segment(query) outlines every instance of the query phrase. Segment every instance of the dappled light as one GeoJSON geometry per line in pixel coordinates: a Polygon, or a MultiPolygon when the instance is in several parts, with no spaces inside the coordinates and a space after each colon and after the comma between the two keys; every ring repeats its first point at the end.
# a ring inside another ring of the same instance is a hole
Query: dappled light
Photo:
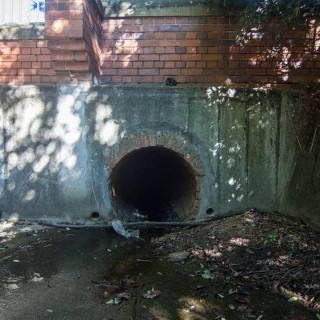
{"type": "Polygon", "coordinates": [[[319,78],[310,71],[315,65],[318,58],[319,30],[319,20],[315,18],[309,18],[290,25],[280,25],[275,17],[271,24],[262,23],[258,25],[253,24],[245,27],[237,38],[238,44],[231,46],[236,53],[230,55],[230,62],[237,59],[238,52],[236,48],[239,48],[239,52],[246,53],[248,66],[252,70],[250,74],[252,80],[263,87],[268,88],[281,87],[284,83],[294,84],[303,88],[302,78],[305,77],[305,82],[319,83],[319,78]]]}
{"type": "MultiPolygon", "coordinates": [[[[165,0],[163,7],[154,1],[136,5],[119,1],[55,0],[47,2],[46,21],[38,26],[4,26],[0,32],[0,83],[5,85],[0,88],[0,315],[7,319],[32,319],[36,316],[55,319],[152,319],[156,320],[311,319],[320,318],[320,262],[318,234],[300,221],[273,212],[299,217],[313,226],[319,226],[319,150],[320,18],[309,14],[284,25],[276,18],[244,22],[248,12],[227,11],[231,0],[217,0],[219,10],[213,10],[211,4],[186,0],[179,4],[165,0]]],[[[256,16],[264,10],[258,1],[256,16]]]]}
{"type": "MultiPolygon", "coordinates": [[[[34,86],[26,86],[24,87],[12,87],[3,92],[2,99],[3,122],[5,133],[4,139],[5,159],[2,170],[6,180],[3,188],[7,202],[2,208],[8,218],[13,211],[31,217],[36,217],[44,209],[49,218],[51,214],[64,219],[71,219],[69,208],[62,210],[64,196],[61,187],[73,190],[73,198],[81,197],[85,190],[84,184],[75,181],[81,181],[83,174],[83,168],[87,155],[79,150],[79,145],[83,144],[90,128],[84,122],[84,105],[82,99],[83,93],[79,87],[61,89],[60,96],[56,96],[56,89],[47,90],[34,86]],[[51,201],[47,201],[49,195],[54,195],[61,203],[60,208],[51,205],[51,201]],[[67,188],[68,180],[70,184],[67,188]]],[[[105,114],[101,115],[101,111],[98,107],[97,112],[94,137],[115,141],[112,137],[113,133],[109,125],[103,129],[102,124],[105,114]]],[[[93,206],[88,213],[84,212],[80,215],[89,217],[89,212],[97,210],[93,206]]],[[[90,194],[95,193],[94,189],[90,187],[90,194]]],[[[100,140],[98,144],[103,145],[105,141],[100,140]]]]}
{"type": "Polygon", "coordinates": [[[178,300],[181,306],[178,310],[177,312],[180,317],[181,320],[190,320],[195,318],[193,317],[197,317],[199,320],[203,320],[208,319],[206,315],[211,313],[213,308],[213,306],[212,305],[208,306],[205,300],[200,298],[188,297],[182,297],[178,300]]]}
{"type": "MultiPolygon", "coordinates": [[[[246,213],[245,215],[234,218],[228,221],[224,220],[214,225],[203,228],[199,231],[191,230],[187,233],[183,230],[165,236],[161,239],[155,239],[159,252],[170,252],[180,250],[190,251],[197,260],[191,260],[192,264],[199,263],[202,271],[201,275],[205,278],[210,274],[203,271],[211,270],[210,279],[214,277],[213,281],[219,281],[220,277],[226,277],[229,284],[233,284],[227,294],[222,292],[217,293],[223,298],[232,297],[243,289],[232,289],[243,280],[243,286],[248,288],[256,286],[260,288],[265,288],[284,297],[290,303],[294,302],[297,304],[315,311],[319,310],[318,286],[317,282],[318,274],[318,246],[316,242],[317,234],[301,224],[297,221],[288,222],[287,218],[264,214],[246,213]],[[241,237],[244,233],[247,237],[241,237]]],[[[237,303],[243,299],[236,299],[237,303]]],[[[188,306],[190,311],[191,302],[188,306]]],[[[231,306],[232,310],[234,302],[231,306]]]]}
{"type": "Polygon", "coordinates": [[[99,144],[103,145],[112,146],[119,142],[120,138],[120,125],[125,121],[118,121],[112,118],[112,105],[104,105],[100,104],[96,107],[95,130],[95,134],[94,138],[99,144]]]}

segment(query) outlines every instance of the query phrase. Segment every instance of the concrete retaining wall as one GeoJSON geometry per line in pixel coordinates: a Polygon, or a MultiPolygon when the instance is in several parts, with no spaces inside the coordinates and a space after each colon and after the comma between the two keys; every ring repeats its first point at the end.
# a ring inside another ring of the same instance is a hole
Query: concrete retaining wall
{"type": "Polygon", "coordinates": [[[113,219],[117,214],[112,208],[112,199],[109,185],[110,171],[116,162],[120,161],[125,142],[134,139],[140,142],[130,146],[132,150],[145,146],[157,145],[157,136],[167,136],[167,147],[179,153],[197,170],[199,189],[192,215],[197,219],[207,218],[206,211],[211,208],[217,213],[225,213],[253,208],[263,211],[277,210],[288,215],[297,215],[315,225],[320,223],[319,215],[320,211],[320,172],[319,147],[314,148],[312,153],[305,156],[300,155],[296,150],[293,126],[299,106],[298,98],[287,93],[220,88],[144,86],[102,86],[86,89],[80,86],[25,86],[0,88],[0,125],[2,130],[0,160],[2,170],[0,184],[2,218],[16,215],[20,218],[44,219],[74,222],[89,222],[92,212],[99,212],[101,221],[113,219]],[[147,137],[145,144],[142,140],[147,137]]]}

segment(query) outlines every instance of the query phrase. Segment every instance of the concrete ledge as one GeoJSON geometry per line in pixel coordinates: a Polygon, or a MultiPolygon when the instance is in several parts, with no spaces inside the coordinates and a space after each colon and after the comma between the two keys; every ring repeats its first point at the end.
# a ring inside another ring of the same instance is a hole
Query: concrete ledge
{"type": "Polygon", "coordinates": [[[14,24],[9,24],[1,26],[0,33],[0,40],[19,40],[40,39],[44,39],[44,23],[33,23],[31,24],[22,25],[14,24]]]}
{"type": "Polygon", "coordinates": [[[113,166],[138,148],[162,146],[180,155],[195,170],[194,209],[191,214],[196,221],[206,218],[214,212],[220,214],[243,211],[248,208],[255,208],[260,211],[278,211],[285,214],[299,217],[319,227],[320,166],[319,157],[320,147],[315,147],[312,154],[300,155],[296,148],[293,124],[300,122],[301,106],[300,95],[277,91],[259,91],[247,89],[183,87],[106,85],[90,87],[74,86],[0,86],[0,127],[4,135],[0,139],[0,206],[5,220],[15,214],[21,219],[58,219],[62,222],[83,223],[91,220],[93,213],[99,213],[102,222],[117,217],[112,201],[112,189],[109,184],[113,166]]]}
{"type": "Polygon", "coordinates": [[[104,8],[104,14],[105,18],[129,17],[133,17],[135,16],[140,17],[161,16],[165,17],[176,16],[212,16],[225,15],[230,16],[239,15],[238,7],[243,9],[244,0],[238,4],[234,5],[233,9],[227,8],[222,8],[215,4],[209,3],[205,5],[202,0],[196,0],[194,1],[184,0],[175,1],[169,0],[147,1],[135,0],[126,1],[116,0],[101,0],[101,3],[104,8]]]}

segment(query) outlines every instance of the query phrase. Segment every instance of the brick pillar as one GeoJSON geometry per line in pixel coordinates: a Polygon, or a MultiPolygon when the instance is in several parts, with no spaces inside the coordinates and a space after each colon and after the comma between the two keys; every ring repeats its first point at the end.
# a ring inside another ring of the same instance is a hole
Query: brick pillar
{"type": "Polygon", "coordinates": [[[92,83],[94,77],[99,79],[101,74],[100,67],[100,54],[101,22],[102,18],[98,7],[93,0],[46,0],[45,38],[49,40],[48,46],[51,51],[51,55],[54,68],[57,74],[57,83],[71,83],[88,82],[92,83]]]}

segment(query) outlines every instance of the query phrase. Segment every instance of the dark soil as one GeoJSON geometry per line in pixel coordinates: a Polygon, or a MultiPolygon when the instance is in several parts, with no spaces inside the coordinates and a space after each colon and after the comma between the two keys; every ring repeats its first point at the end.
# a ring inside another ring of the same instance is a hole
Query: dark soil
{"type": "Polygon", "coordinates": [[[215,221],[203,226],[173,230],[161,234],[150,231],[137,241],[127,240],[110,230],[41,229],[38,225],[30,225],[30,231],[24,233],[18,223],[0,234],[0,320],[76,319],[109,320],[250,320],[315,320],[320,319],[320,247],[319,234],[297,220],[275,214],[248,212],[244,214],[215,221]],[[179,256],[180,251],[184,260],[176,263],[170,261],[169,256],[173,252],[179,256]]]}
{"type": "Polygon", "coordinates": [[[267,292],[276,293],[285,300],[294,304],[299,304],[310,310],[317,312],[314,319],[320,319],[320,258],[320,242],[319,234],[297,220],[276,214],[247,212],[247,213],[213,222],[204,227],[188,228],[169,233],[159,238],[153,239],[153,248],[161,256],[177,251],[186,250],[191,254],[186,263],[197,264],[203,268],[212,270],[213,277],[225,279],[231,285],[235,285],[235,292],[229,291],[242,306],[240,310],[246,312],[246,307],[250,301],[251,297],[244,299],[242,293],[246,287],[263,289],[267,292]]]}

